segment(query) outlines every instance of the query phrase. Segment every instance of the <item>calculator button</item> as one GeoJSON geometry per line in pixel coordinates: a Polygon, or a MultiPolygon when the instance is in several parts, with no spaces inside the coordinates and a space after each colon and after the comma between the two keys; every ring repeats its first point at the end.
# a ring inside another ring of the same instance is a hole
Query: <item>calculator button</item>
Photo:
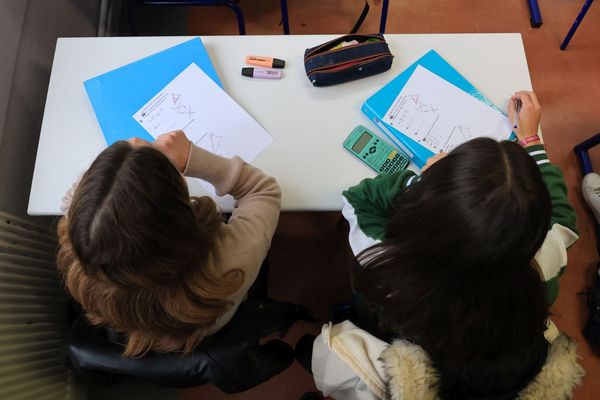
{"type": "Polygon", "coordinates": [[[376,148],[377,147],[373,146],[369,148],[369,153],[372,154],[376,152],[376,148]]]}

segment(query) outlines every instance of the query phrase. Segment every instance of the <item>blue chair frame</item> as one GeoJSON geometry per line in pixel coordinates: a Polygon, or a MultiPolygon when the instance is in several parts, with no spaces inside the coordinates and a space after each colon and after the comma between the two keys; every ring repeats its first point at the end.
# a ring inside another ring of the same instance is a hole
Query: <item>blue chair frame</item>
{"type": "Polygon", "coordinates": [[[530,13],[530,20],[531,26],[535,28],[540,27],[542,23],[542,19],[541,14],[537,0],[527,0],[528,5],[530,13]]]}
{"type": "Polygon", "coordinates": [[[389,0],[383,0],[382,4],[382,8],[380,20],[380,33],[385,33],[387,19],[389,4],[389,0]]]}
{"type": "MultiPolygon", "coordinates": [[[[385,33],[386,26],[389,7],[389,0],[382,0],[382,7],[380,21],[380,28],[379,33],[385,33]]],[[[289,26],[288,13],[287,0],[280,0],[282,13],[282,22],[283,26],[284,34],[289,34],[289,26]]]]}
{"type": "Polygon", "coordinates": [[[593,2],[593,0],[586,0],[580,12],[577,16],[575,20],[563,41],[560,46],[560,50],[565,50],[574,34],[585,16],[589,8],[593,2]]]}
{"type": "Polygon", "coordinates": [[[591,160],[588,153],[589,149],[599,144],[600,144],[600,132],[594,136],[575,146],[574,151],[580,161],[580,165],[582,172],[584,176],[589,173],[593,171],[592,166],[591,160]]]}
{"type": "MultiPolygon", "coordinates": [[[[582,173],[582,177],[593,171],[592,163],[588,152],[591,148],[596,146],[596,145],[600,144],[600,133],[597,134],[574,147],[574,151],[576,155],[580,162],[580,166],[582,173]]],[[[600,249],[600,226],[596,220],[596,218],[593,218],[595,231],[597,240],[597,244],[600,249]]]]}
{"type": "MultiPolygon", "coordinates": [[[[240,35],[245,35],[245,23],[243,13],[236,0],[129,0],[128,19],[133,34],[137,36],[137,31],[135,21],[133,14],[134,10],[139,6],[143,5],[156,6],[228,6],[236,15],[240,35]]],[[[290,33],[289,28],[289,21],[287,0],[280,0],[281,14],[281,20],[283,28],[283,32],[286,36],[290,33]]],[[[389,0],[383,0],[380,21],[380,33],[385,33],[389,4],[389,0]]]]}
{"type": "MultiPolygon", "coordinates": [[[[584,4],[560,46],[560,50],[565,50],[586,14],[589,8],[594,0],[585,0],[584,4]]],[[[531,17],[530,20],[532,27],[539,27],[542,23],[542,19],[539,7],[537,0],[527,0],[528,5],[531,17]]]]}
{"type": "MultiPolygon", "coordinates": [[[[240,35],[245,35],[245,23],[243,13],[236,0],[129,0],[128,19],[133,34],[137,36],[137,31],[135,21],[133,14],[136,8],[140,6],[221,6],[225,6],[231,9],[236,15],[240,35]]],[[[282,17],[282,22],[284,34],[289,34],[289,24],[287,6],[287,0],[280,0],[282,17]]]]}

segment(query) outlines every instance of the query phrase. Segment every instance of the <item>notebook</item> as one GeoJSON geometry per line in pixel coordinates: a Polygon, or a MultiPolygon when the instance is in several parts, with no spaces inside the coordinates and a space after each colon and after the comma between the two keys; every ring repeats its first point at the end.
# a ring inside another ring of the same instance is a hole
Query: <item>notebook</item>
{"type": "Polygon", "coordinates": [[[468,140],[472,137],[478,136],[477,132],[487,123],[495,134],[491,136],[499,140],[508,139],[511,135],[510,122],[497,107],[434,50],[431,50],[364,102],[361,111],[381,129],[389,139],[406,153],[418,167],[422,167],[428,158],[440,151],[447,151],[454,144],[468,140]],[[441,143],[441,134],[436,138],[434,134],[426,135],[430,131],[441,127],[434,117],[438,108],[437,101],[444,102],[436,94],[444,88],[448,94],[456,97],[444,99],[450,108],[454,99],[461,104],[470,105],[479,119],[466,124],[446,119],[445,125],[449,128],[441,143]],[[408,86],[417,87],[412,83],[417,79],[432,84],[427,90],[423,89],[423,98],[419,95],[418,90],[411,88],[409,93],[403,89],[408,86]],[[403,117],[414,119],[418,109],[420,125],[413,128],[407,121],[402,121],[403,117]],[[427,92],[431,93],[429,99],[433,98],[434,102],[425,100],[427,92]],[[419,131],[418,126],[423,127],[424,132],[419,131]]]}
{"type": "Polygon", "coordinates": [[[195,38],[185,42],[85,81],[84,86],[108,146],[116,141],[135,137],[139,137],[151,141],[155,139],[131,116],[135,113],[163,88],[189,66],[193,63],[200,67],[217,85],[222,86],[217,74],[200,38],[195,38]]]}

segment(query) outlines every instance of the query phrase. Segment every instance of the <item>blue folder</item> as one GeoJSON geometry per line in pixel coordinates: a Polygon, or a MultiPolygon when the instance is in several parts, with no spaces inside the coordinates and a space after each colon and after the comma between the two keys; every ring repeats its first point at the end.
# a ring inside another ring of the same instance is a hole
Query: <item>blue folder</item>
{"type": "Polygon", "coordinates": [[[362,112],[382,130],[390,140],[406,153],[420,169],[434,153],[383,121],[385,114],[409,79],[416,68],[420,65],[497,110],[499,109],[434,50],[432,49],[364,102],[361,108],[362,112]]]}
{"type": "Polygon", "coordinates": [[[146,103],[192,63],[196,64],[214,81],[220,86],[222,85],[200,38],[195,38],[111,71],[85,81],[84,85],[102,131],[108,145],[120,140],[127,139],[131,137],[138,137],[151,141],[155,140],[132,116],[146,103]]]}

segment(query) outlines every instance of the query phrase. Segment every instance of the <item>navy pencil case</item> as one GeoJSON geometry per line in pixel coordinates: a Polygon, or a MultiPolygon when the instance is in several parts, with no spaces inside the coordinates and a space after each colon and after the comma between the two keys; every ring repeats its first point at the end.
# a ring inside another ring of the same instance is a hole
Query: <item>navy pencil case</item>
{"type": "Polygon", "coordinates": [[[342,83],[366,77],[383,72],[391,68],[393,57],[382,34],[349,34],[305,50],[304,61],[306,73],[308,78],[314,86],[328,86],[342,83]],[[357,41],[357,43],[345,45],[344,47],[339,47],[340,43],[357,41]]]}

